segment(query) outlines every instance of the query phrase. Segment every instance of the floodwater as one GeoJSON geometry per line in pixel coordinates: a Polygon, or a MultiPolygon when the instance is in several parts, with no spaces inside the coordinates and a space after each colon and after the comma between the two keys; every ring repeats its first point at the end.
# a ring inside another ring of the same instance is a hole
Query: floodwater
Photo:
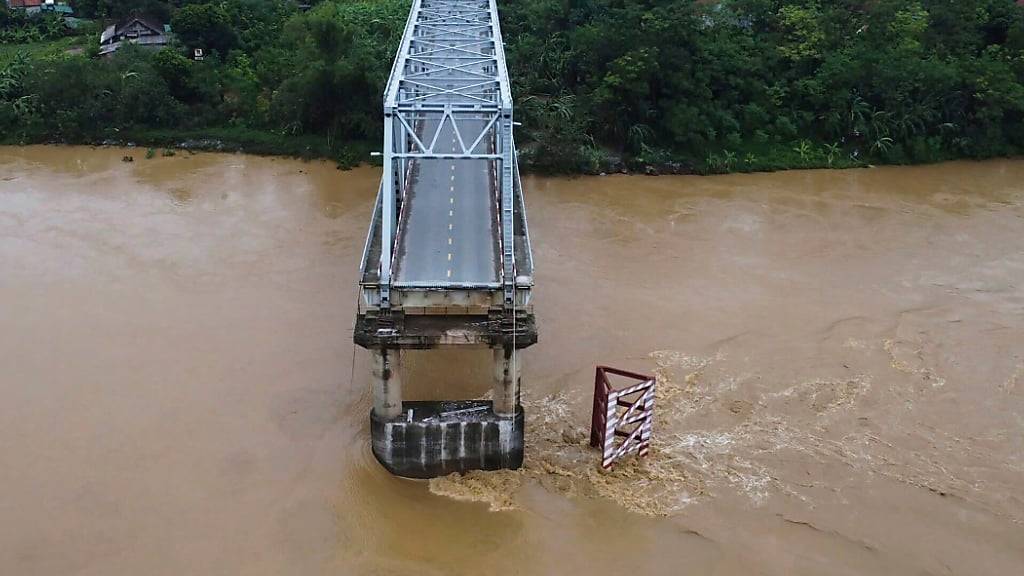
{"type": "MultiPolygon", "coordinates": [[[[1018,574],[1024,561],[1024,161],[709,177],[530,178],[526,183],[537,267],[536,304],[542,343],[524,354],[529,445],[525,470],[419,482],[389,477],[368,452],[369,377],[366,353],[351,344],[357,269],[379,173],[370,167],[343,173],[326,164],[224,154],[185,154],[121,163],[125,150],[63,147],[0,148],[0,573],[15,575],[621,574],[810,575],[833,574],[1018,574]],[[658,415],[652,456],[601,475],[595,453],[583,446],[596,363],[648,371],[659,375],[658,415]]],[[[407,398],[477,397],[489,390],[489,353],[431,352],[412,356],[407,364],[407,398]]]]}

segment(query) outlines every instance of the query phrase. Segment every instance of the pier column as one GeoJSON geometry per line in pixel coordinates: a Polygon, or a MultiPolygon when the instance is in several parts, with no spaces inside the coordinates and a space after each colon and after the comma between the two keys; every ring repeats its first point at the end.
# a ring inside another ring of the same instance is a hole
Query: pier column
{"type": "Polygon", "coordinates": [[[494,377],[493,404],[495,414],[503,416],[514,416],[519,402],[522,360],[521,351],[513,352],[513,347],[494,348],[494,377]]]}
{"type": "Polygon", "coordinates": [[[392,419],[397,417],[402,413],[401,366],[401,355],[399,349],[373,349],[371,353],[371,368],[373,379],[373,412],[382,419],[392,419]]]}

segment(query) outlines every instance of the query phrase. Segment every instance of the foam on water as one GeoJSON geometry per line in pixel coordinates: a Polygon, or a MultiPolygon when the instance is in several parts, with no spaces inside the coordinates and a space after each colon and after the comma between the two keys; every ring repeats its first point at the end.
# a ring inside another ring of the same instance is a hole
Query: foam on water
{"type": "MultiPolygon", "coordinates": [[[[685,463],[672,449],[672,439],[654,433],[649,457],[641,459],[630,458],[618,464],[610,471],[601,469],[599,452],[589,446],[589,430],[578,424],[589,419],[589,402],[573,404],[564,392],[536,399],[524,399],[527,417],[527,456],[522,470],[503,473],[531,479],[552,491],[571,497],[598,497],[614,501],[634,512],[655,515],[669,515],[679,511],[704,492],[701,481],[686,469],[685,463]]],[[[437,494],[490,503],[492,510],[511,508],[513,486],[503,476],[471,473],[463,475],[456,474],[430,481],[430,491],[437,494]]],[[[681,365],[699,370],[711,361],[674,352],[653,354],[659,363],[656,403],[666,409],[656,411],[655,430],[670,428],[679,416],[672,408],[683,393],[680,387],[660,371],[662,365],[681,365]]]]}
{"type": "Polygon", "coordinates": [[[521,484],[521,475],[513,471],[497,471],[491,472],[471,471],[464,474],[453,474],[443,477],[431,479],[429,483],[429,488],[432,493],[462,501],[482,502],[488,504],[490,511],[502,511],[515,509],[514,496],[521,484]]]}
{"type": "MultiPolygon", "coordinates": [[[[1019,502],[989,499],[970,476],[952,472],[961,445],[976,444],[972,438],[945,437],[936,429],[924,436],[933,448],[923,451],[901,445],[899,429],[859,428],[867,401],[888,406],[893,410],[912,410],[914,403],[941,389],[941,379],[919,351],[886,340],[875,344],[845,348],[853,354],[883,354],[893,370],[885,379],[911,379],[904,385],[917,390],[913,398],[897,386],[875,388],[872,374],[807,378],[785,387],[761,388],[762,378],[755,374],[730,374],[723,355],[698,357],[668,350],[651,353],[658,384],[651,452],[647,458],[626,458],[608,472],[599,467],[599,451],[589,446],[589,431],[590,399],[562,393],[523,400],[527,413],[527,452],[523,470],[507,473],[454,475],[430,482],[432,493],[488,503],[492,510],[507,510],[516,507],[515,491],[526,481],[534,481],[550,491],[572,498],[598,498],[612,501],[635,513],[664,516],[676,514],[705,497],[736,496],[757,508],[777,496],[811,504],[822,489],[833,490],[848,472],[884,478],[942,495],[951,494],[1018,523],[1024,512],[1019,502]]],[[[1020,375],[1018,370],[1002,388],[1012,392],[1020,375]]],[[[983,457],[984,449],[975,445],[971,453],[983,457]]]]}

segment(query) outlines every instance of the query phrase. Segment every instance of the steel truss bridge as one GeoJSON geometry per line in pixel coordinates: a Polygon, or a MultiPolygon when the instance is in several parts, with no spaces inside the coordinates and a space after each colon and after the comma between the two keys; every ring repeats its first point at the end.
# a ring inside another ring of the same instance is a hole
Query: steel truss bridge
{"type": "Polygon", "coordinates": [[[384,96],[383,174],[361,264],[360,297],[354,339],[372,353],[374,377],[374,406],[371,416],[375,456],[394,473],[410,476],[429,476],[468,469],[517,467],[522,459],[522,411],[519,401],[520,359],[515,351],[537,342],[532,305],[533,263],[513,132],[513,103],[495,0],[414,0],[384,96]],[[401,396],[401,350],[473,345],[495,350],[494,402],[465,401],[403,402],[401,396]]]}

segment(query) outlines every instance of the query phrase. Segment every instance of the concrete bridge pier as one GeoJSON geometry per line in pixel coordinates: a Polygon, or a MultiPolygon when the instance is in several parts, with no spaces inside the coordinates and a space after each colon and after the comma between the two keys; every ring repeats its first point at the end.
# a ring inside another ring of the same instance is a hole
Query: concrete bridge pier
{"type": "Polygon", "coordinates": [[[522,465],[525,435],[524,411],[520,405],[521,351],[500,344],[492,348],[494,361],[493,400],[402,401],[400,376],[401,354],[400,349],[383,346],[371,348],[373,384],[373,409],[371,413],[371,433],[373,453],[379,462],[393,474],[415,478],[427,478],[471,470],[517,469],[522,465]]]}
{"type": "Polygon", "coordinates": [[[511,346],[507,345],[493,349],[494,363],[493,410],[497,416],[511,417],[516,415],[520,402],[522,355],[511,346]]]}
{"type": "Polygon", "coordinates": [[[371,350],[371,370],[373,378],[373,411],[375,415],[384,420],[391,420],[402,414],[401,353],[400,349],[393,349],[381,348],[371,350]]]}

